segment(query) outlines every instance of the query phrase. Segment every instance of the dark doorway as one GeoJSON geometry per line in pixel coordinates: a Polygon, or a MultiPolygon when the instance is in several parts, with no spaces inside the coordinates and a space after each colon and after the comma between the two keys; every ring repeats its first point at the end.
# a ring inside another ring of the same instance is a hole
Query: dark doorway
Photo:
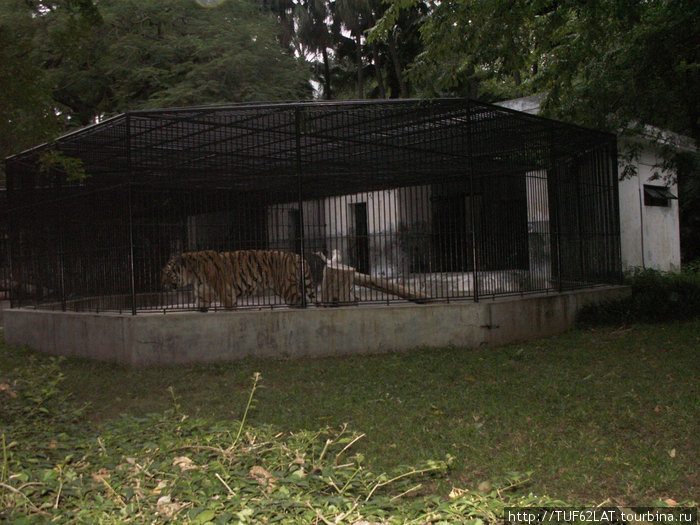
{"type": "Polygon", "coordinates": [[[369,260],[369,243],[368,220],[367,203],[357,203],[352,205],[354,220],[354,229],[355,233],[354,244],[355,248],[354,253],[355,261],[354,261],[357,271],[368,274],[370,269],[369,260]]]}
{"type": "Polygon", "coordinates": [[[460,193],[451,195],[437,195],[432,198],[433,210],[434,245],[436,269],[447,272],[458,272],[470,270],[471,266],[470,254],[472,249],[471,222],[471,206],[472,202],[470,196],[460,193]]]}

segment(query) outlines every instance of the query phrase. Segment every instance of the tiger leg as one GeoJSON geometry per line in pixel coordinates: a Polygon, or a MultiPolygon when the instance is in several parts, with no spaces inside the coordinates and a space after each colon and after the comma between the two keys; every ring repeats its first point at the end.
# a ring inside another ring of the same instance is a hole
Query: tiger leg
{"type": "Polygon", "coordinates": [[[202,312],[207,312],[211,304],[213,298],[214,292],[208,284],[200,281],[197,281],[194,285],[195,290],[196,304],[197,309],[202,312]]]}
{"type": "Polygon", "coordinates": [[[296,282],[291,282],[286,285],[281,294],[288,306],[295,308],[302,308],[302,293],[306,295],[307,304],[311,304],[313,299],[313,294],[307,289],[302,292],[300,284],[296,282]]]}
{"type": "Polygon", "coordinates": [[[286,295],[285,300],[290,307],[295,308],[300,308],[302,305],[301,295],[299,292],[299,287],[296,285],[292,285],[288,290],[286,295]]]}
{"type": "Polygon", "coordinates": [[[236,308],[237,304],[237,295],[235,291],[233,286],[229,285],[218,294],[221,299],[223,305],[227,310],[231,310],[236,308]]]}
{"type": "Polygon", "coordinates": [[[306,303],[311,304],[315,297],[313,290],[313,284],[309,264],[305,260],[303,264],[304,272],[304,279],[303,286],[299,279],[302,266],[302,260],[298,255],[285,253],[281,255],[277,263],[276,271],[278,275],[275,283],[276,287],[275,291],[284,299],[287,305],[294,308],[298,308],[302,307],[304,296],[306,299],[306,303]]]}
{"type": "Polygon", "coordinates": [[[217,276],[214,286],[217,295],[223,307],[228,310],[236,308],[237,298],[234,287],[232,283],[232,277],[231,258],[229,253],[219,253],[215,260],[216,268],[213,273],[217,276]]]}

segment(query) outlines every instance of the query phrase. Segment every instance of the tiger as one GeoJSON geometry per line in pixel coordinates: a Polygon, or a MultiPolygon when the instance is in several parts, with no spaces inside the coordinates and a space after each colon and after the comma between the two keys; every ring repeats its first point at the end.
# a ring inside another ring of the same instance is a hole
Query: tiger
{"type": "MultiPolygon", "coordinates": [[[[205,313],[209,308],[213,299],[217,297],[226,309],[235,309],[239,297],[252,295],[270,288],[285,300],[287,305],[297,307],[302,306],[302,293],[300,289],[300,280],[302,257],[295,253],[275,250],[243,250],[227,252],[219,252],[212,250],[185,252],[171,257],[162,270],[162,284],[164,289],[169,290],[193,284],[197,308],[205,313]]],[[[309,264],[304,259],[304,285],[306,297],[309,302],[315,299],[315,289],[309,264]]]]}

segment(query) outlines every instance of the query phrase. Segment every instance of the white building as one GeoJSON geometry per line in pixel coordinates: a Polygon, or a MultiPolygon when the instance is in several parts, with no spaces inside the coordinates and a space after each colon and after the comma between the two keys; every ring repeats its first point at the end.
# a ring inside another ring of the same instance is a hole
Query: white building
{"type": "MultiPolygon", "coordinates": [[[[624,166],[619,166],[619,199],[621,242],[621,254],[623,269],[628,271],[637,268],[655,269],[661,271],[680,272],[681,266],[678,189],[676,184],[667,185],[665,179],[656,177],[661,161],[651,138],[661,136],[662,140],[682,151],[694,151],[695,147],[689,138],[647,127],[648,135],[635,138],[620,137],[618,141],[618,151],[625,152],[631,147],[638,149],[638,156],[631,162],[638,175],[622,178],[624,166]]],[[[543,95],[536,95],[507,101],[497,104],[502,106],[532,114],[538,114],[543,95]]]]}

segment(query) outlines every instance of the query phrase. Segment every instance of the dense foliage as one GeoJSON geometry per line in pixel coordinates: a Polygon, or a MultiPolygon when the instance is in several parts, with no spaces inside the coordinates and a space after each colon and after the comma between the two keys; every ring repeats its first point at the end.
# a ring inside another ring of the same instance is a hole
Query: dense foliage
{"type": "Polygon", "coordinates": [[[272,15],[248,0],[228,0],[214,9],[206,9],[189,0],[112,1],[62,0],[51,2],[28,2],[24,0],[7,0],[0,4],[0,150],[3,156],[51,137],[61,129],[89,124],[101,117],[132,109],[217,103],[310,98],[309,68],[278,44],[277,23],[272,15]]]}
{"type": "MultiPolygon", "coordinates": [[[[495,3],[483,0],[449,0],[432,5],[420,28],[424,50],[409,67],[409,74],[420,92],[428,94],[457,94],[499,99],[542,92],[547,94],[545,105],[549,113],[574,122],[615,129],[635,121],[669,129],[700,139],[700,26],[700,4],[691,1],[595,0],[590,2],[537,0],[533,1],[514,0],[495,3]]],[[[421,0],[391,0],[389,9],[374,30],[376,37],[381,38],[395,27],[403,11],[422,4],[421,0]]]]}
{"type": "Polygon", "coordinates": [[[17,2],[8,1],[0,4],[0,156],[5,156],[35,144],[49,137],[60,129],[54,112],[50,88],[39,60],[34,60],[34,43],[37,29],[29,10],[16,7],[17,2]]]}
{"type": "Polygon", "coordinates": [[[635,323],[662,322],[700,318],[700,269],[696,263],[686,266],[682,274],[668,274],[652,270],[640,270],[628,275],[626,280],[630,287],[630,295],[624,298],[608,301],[598,305],[585,307],[579,314],[579,322],[588,325],[627,325],[635,323]]]}
{"type": "MultiPolygon", "coordinates": [[[[54,111],[85,124],[101,114],[136,107],[309,97],[308,74],[313,74],[322,98],[373,98],[448,95],[464,95],[490,100],[546,92],[545,108],[550,114],[575,122],[612,129],[635,122],[666,128],[698,139],[700,111],[699,4],[690,0],[555,2],[549,0],[494,2],[482,0],[451,0],[435,3],[418,0],[227,0],[208,10],[189,0],[112,1],[70,0],[41,1],[9,0],[0,7],[0,34],[3,66],[2,92],[10,106],[39,112],[21,119],[39,123],[54,111]]],[[[21,116],[10,119],[17,125],[21,116]]]]}

